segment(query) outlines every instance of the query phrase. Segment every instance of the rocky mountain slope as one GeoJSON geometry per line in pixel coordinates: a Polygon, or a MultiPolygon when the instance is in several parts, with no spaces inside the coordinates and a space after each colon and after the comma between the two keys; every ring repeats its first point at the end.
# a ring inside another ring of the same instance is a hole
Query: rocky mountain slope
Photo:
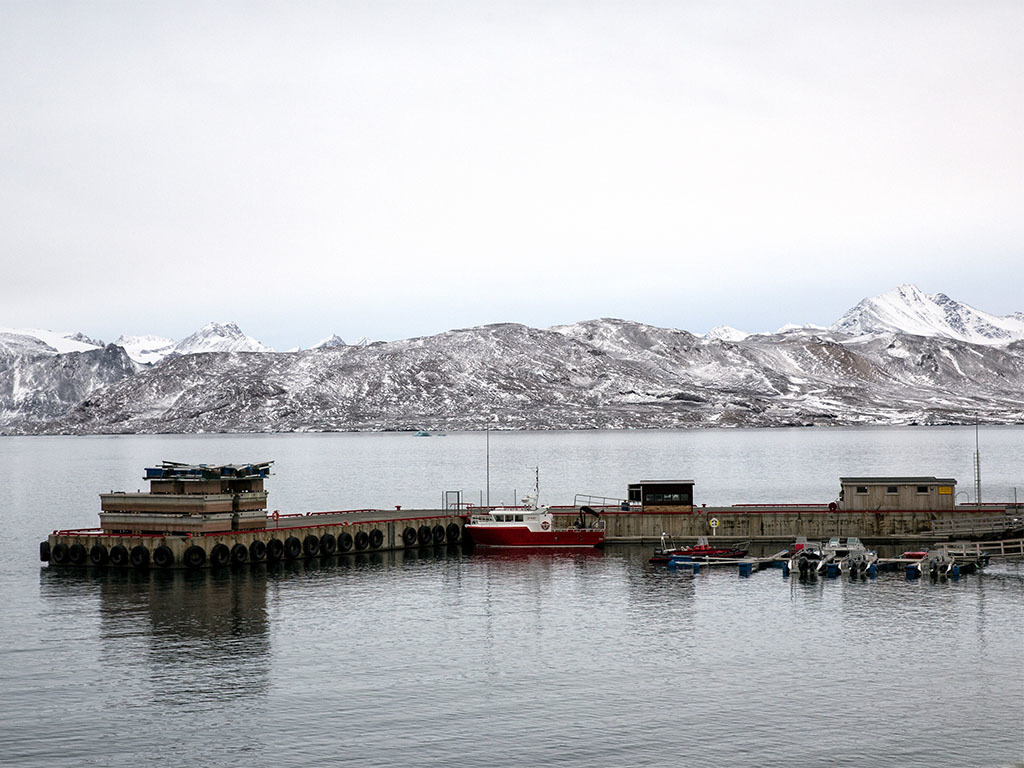
{"type": "MultiPolygon", "coordinates": [[[[0,333],[0,432],[15,433],[245,432],[335,430],[520,428],[541,429],[839,424],[925,424],[974,422],[1024,423],[1024,340],[979,343],[950,336],[942,324],[930,335],[889,329],[890,320],[867,304],[862,312],[849,311],[832,329],[802,327],[771,334],[695,334],[622,320],[602,319],[542,330],[515,324],[497,324],[388,343],[346,345],[339,339],[310,350],[282,353],[263,351],[216,351],[170,354],[154,365],[139,365],[116,345],[79,352],[58,353],[50,345],[0,333]]],[[[909,308],[919,299],[907,290],[909,308]]]]}

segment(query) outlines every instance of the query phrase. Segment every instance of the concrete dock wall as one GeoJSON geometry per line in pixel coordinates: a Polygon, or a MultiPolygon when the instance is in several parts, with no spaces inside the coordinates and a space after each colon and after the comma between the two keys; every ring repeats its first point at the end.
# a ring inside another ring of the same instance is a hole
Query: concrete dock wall
{"type": "Polygon", "coordinates": [[[465,518],[461,515],[444,514],[393,519],[370,519],[364,514],[352,519],[323,518],[295,516],[267,522],[268,528],[245,531],[226,531],[188,536],[149,534],[111,534],[96,530],[56,531],[41,546],[40,557],[56,565],[175,568],[194,568],[268,561],[290,560],[342,554],[458,544],[462,541],[465,518]]]}
{"type": "MultiPolygon", "coordinates": [[[[904,510],[879,512],[831,510],[824,506],[809,505],[805,507],[749,507],[693,508],[693,512],[668,512],[624,511],[614,509],[600,510],[601,518],[606,524],[606,542],[657,542],[663,532],[680,539],[719,535],[744,539],[771,538],[787,540],[802,536],[812,540],[840,536],[855,536],[863,538],[912,537],[931,531],[935,520],[963,520],[975,515],[992,516],[991,508],[981,512],[957,510],[938,511],[920,510],[904,510]]],[[[556,512],[558,518],[570,523],[577,513],[568,509],[564,512],[556,512]]]]}

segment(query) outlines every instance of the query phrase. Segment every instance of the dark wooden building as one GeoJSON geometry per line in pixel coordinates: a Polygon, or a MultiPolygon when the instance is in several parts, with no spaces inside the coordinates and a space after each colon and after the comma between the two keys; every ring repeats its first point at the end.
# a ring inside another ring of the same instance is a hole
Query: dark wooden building
{"type": "Polygon", "coordinates": [[[639,505],[642,509],[652,511],[677,511],[683,508],[690,510],[693,506],[693,492],[694,480],[663,480],[655,481],[649,480],[628,484],[628,499],[631,507],[639,505]]]}

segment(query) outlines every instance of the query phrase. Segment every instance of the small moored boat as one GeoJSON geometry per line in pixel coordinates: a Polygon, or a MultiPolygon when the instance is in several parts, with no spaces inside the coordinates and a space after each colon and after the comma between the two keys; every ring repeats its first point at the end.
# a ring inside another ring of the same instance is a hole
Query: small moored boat
{"type": "Polygon", "coordinates": [[[539,483],[533,495],[527,496],[520,507],[494,507],[489,512],[472,515],[464,528],[475,545],[483,547],[556,547],[560,548],[579,547],[594,547],[602,544],[605,534],[605,523],[596,511],[587,506],[581,506],[578,516],[569,528],[557,528],[554,516],[546,505],[538,505],[539,483]]]}
{"type": "Polygon", "coordinates": [[[838,572],[848,571],[853,575],[859,573],[863,574],[867,572],[869,567],[877,561],[877,555],[874,551],[870,550],[856,537],[832,537],[822,548],[822,557],[816,567],[819,572],[825,571],[830,564],[835,564],[838,572]]]}
{"type": "Polygon", "coordinates": [[[736,546],[709,544],[707,537],[699,537],[695,545],[688,547],[676,547],[671,537],[664,533],[661,537],[661,544],[649,559],[649,563],[668,563],[672,558],[681,557],[688,557],[694,559],[738,559],[747,556],[747,545],[743,544],[736,546]]]}

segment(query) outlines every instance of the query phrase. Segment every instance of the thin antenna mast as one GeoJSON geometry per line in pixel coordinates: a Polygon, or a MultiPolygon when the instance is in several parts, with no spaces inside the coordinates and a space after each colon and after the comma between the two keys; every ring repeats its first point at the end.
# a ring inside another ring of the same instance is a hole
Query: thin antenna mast
{"type": "Polygon", "coordinates": [[[979,425],[978,418],[976,414],[976,435],[975,470],[975,486],[976,504],[979,509],[981,505],[981,469],[980,448],[979,425]]]}

